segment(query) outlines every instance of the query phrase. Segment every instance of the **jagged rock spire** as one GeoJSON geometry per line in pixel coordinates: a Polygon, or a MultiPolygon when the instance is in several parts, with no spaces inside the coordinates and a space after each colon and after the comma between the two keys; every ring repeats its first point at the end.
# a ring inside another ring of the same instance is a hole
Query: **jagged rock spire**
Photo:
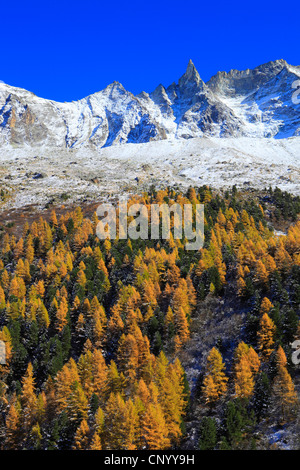
{"type": "Polygon", "coordinates": [[[202,80],[195,66],[191,60],[190,60],[187,67],[186,71],[183,76],[179,79],[178,84],[178,93],[182,100],[186,103],[191,103],[195,102],[197,94],[205,92],[209,92],[205,84],[202,80]]]}
{"type": "Polygon", "coordinates": [[[198,77],[200,78],[199,74],[194,64],[190,58],[186,71],[185,75],[186,74],[188,77],[195,78],[193,77],[198,77]]]}
{"type": "Polygon", "coordinates": [[[195,66],[192,61],[193,60],[189,60],[189,62],[186,71],[183,76],[179,79],[179,87],[183,87],[187,84],[194,84],[198,86],[202,81],[198,72],[195,66]]]}

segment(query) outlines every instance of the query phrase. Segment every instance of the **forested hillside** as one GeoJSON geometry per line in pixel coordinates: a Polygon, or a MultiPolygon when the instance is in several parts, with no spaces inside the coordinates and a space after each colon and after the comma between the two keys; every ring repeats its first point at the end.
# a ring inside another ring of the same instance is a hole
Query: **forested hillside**
{"type": "Polygon", "coordinates": [[[291,343],[300,337],[300,199],[276,189],[258,192],[231,190],[219,194],[204,186],[190,189],[185,193],[169,188],[132,197],[128,203],[188,203],[205,205],[205,243],[201,251],[185,251],[184,240],[100,240],[96,235],[97,215],[87,216],[83,208],[67,211],[53,210],[29,224],[14,226],[13,220],[1,224],[0,293],[0,338],[6,344],[6,364],[0,365],[0,425],[1,449],[129,449],[158,449],[183,448],[206,449],[272,448],[280,447],[297,448],[299,366],[293,364],[291,343]],[[219,327],[219,305],[234,327],[231,334],[211,335],[219,327]],[[284,444],[280,438],[275,445],[270,435],[270,428],[276,433],[292,433],[294,437],[284,444]],[[199,345],[197,357],[193,352],[199,335],[208,340],[209,348],[199,345]],[[204,320],[209,310],[209,324],[204,320]]]}

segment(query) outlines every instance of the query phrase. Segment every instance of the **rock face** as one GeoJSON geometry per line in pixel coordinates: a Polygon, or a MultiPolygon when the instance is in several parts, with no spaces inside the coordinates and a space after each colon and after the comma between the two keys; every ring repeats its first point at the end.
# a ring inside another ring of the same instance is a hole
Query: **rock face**
{"type": "Polygon", "coordinates": [[[12,87],[0,82],[0,144],[18,146],[26,145],[35,146],[44,145],[57,147],[76,148],[87,146],[94,148],[100,148],[123,143],[140,143],[173,138],[186,139],[205,136],[221,137],[238,136],[283,138],[300,135],[300,105],[292,102],[293,91],[292,84],[300,79],[300,67],[289,66],[283,59],[259,66],[252,70],[219,72],[205,84],[191,60],[184,74],[179,80],[166,88],[161,84],[150,94],[143,92],[135,97],[118,82],[114,82],[101,91],[76,102],[68,103],[60,103],[40,98],[25,90],[12,87]]]}
{"type": "Polygon", "coordinates": [[[232,70],[228,73],[224,72],[219,72],[209,80],[208,84],[207,84],[214,93],[230,96],[240,95],[245,96],[255,91],[281,72],[283,68],[287,68],[288,64],[283,60],[279,60],[261,65],[252,70],[248,69],[243,71],[232,70]]]}

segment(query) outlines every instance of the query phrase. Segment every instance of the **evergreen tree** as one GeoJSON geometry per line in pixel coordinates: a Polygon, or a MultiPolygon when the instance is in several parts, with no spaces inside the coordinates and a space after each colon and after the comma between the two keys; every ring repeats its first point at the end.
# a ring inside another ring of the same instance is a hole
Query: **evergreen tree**
{"type": "Polygon", "coordinates": [[[210,417],[204,417],[201,422],[200,425],[200,438],[198,446],[200,450],[214,450],[216,446],[217,442],[217,428],[216,423],[214,419],[210,417]]]}

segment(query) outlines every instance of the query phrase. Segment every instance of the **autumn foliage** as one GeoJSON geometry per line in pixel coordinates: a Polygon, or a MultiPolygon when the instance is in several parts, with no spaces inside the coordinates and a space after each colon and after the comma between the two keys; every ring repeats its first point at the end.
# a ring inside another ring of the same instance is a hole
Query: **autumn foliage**
{"type": "Polygon", "coordinates": [[[0,279],[0,338],[6,344],[6,364],[0,365],[0,392],[2,449],[128,449],[166,449],[180,445],[185,435],[184,422],[194,421],[192,414],[197,408],[199,416],[209,416],[201,428],[217,446],[216,431],[211,416],[222,408],[223,429],[228,429],[221,440],[223,446],[235,446],[248,432],[230,431],[230,422],[242,423],[241,406],[256,413],[259,421],[267,404],[266,393],[277,403],[282,423],[292,419],[298,404],[294,373],[286,355],[291,341],[299,335],[300,271],[300,222],[295,219],[285,236],[275,234],[267,223],[262,204],[237,201],[235,194],[221,198],[205,186],[196,190],[192,187],[185,195],[170,188],[132,197],[128,203],[142,202],[149,208],[151,203],[205,204],[205,242],[202,250],[186,253],[183,240],[99,240],[96,235],[97,216],[87,217],[80,208],[58,215],[53,209],[50,216],[37,218],[31,225],[25,225],[19,235],[7,229],[1,240],[0,279]],[[206,326],[199,312],[220,298],[234,306],[235,314],[243,316],[244,327],[241,333],[224,346],[221,338],[208,338],[206,352],[196,355],[199,383],[188,376],[189,348],[195,337],[194,323],[206,326]],[[190,398],[188,379],[193,390],[190,398]]]}

